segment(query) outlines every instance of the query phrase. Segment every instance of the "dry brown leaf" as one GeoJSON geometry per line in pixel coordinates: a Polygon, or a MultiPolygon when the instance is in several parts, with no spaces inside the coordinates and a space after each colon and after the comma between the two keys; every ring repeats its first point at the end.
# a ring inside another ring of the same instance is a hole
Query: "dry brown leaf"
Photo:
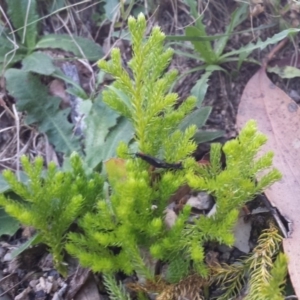
{"type": "Polygon", "coordinates": [[[260,131],[267,135],[268,141],[264,147],[263,152],[270,150],[274,152],[274,166],[279,169],[283,176],[282,180],[276,183],[266,190],[266,195],[270,201],[291,224],[292,230],[289,237],[284,240],[283,244],[285,253],[289,256],[289,263],[288,267],[290,276],[297,296],[300,297],[300,262],[299,258],[300,252],[300,110],[297,104],[286,94],[269,80],[265,72],[265,68],[261,68],[249,81],[244,90],[239,107],[237,119],[237,125],[240,130],[249,119],[255,119],[260,131]]]}

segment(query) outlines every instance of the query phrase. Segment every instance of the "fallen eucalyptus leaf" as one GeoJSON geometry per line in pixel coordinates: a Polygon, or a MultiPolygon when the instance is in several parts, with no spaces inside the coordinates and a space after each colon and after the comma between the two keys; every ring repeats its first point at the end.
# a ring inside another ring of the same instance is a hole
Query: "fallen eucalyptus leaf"
{"type": "Polygon", "coordinates": [[[257,121],[258,129],[268,137],[268,140],[261,152],[274,151],[273,165],[282,173],[282,180],[274,184],[265,191],[266,196],[273,205],[277,207],[281,214],[285,217],[287,221],[291,222],[292,230],[289,237],[284,239],[283,243],[284,251],[288,255],[289,259],[288,269],[293,286],[298,297],[300,297],[300,263],[299,259],[300,245],[300,197],[300,111],[299,107],[293,100],[274,84],[270,80],[267,76],[265,69],[261,68],[249,81],[246,86],[243,93],[240,104],[237,117],[237,125],[240,130],[249,119],[254,119],[257,121]]]}

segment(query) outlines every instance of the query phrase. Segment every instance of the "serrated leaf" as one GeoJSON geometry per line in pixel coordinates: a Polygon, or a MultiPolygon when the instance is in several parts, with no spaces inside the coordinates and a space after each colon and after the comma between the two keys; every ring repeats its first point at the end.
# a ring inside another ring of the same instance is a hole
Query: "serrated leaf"
{"type": "Polygon", "coordinates": [[[230,36],[232,35],[233,31],[233,29],[246,19],[248,14],[249,9],[249,5],[248,4],[244,4],[240,6],[231,14],[230,18],[231,20],[229,24],[226,28],[225,35],[221,38],[216,41],[214,49],[217,56],[218,57],[222,54],[230,36]]]}
{"type": "Polygon", "coordinates": [[[222,55],[220,59],[223,59],[229,57],[229,56],[238,55],[241,53],[245,52],[249,54],[254,50],[258,49],[262,50],[268,46],[275,43],[279,42],[288,36],[294,33],[298,33],[300,30],[299,28],[289,28],[278,33],[269,38],[268,38],[264,41],[259,40],[255,45],[251,43],[245,46],[246,47],[241,47],[240,49],[229,52],[222,55]]]}
{"type": "Polygon", "coordinates": [[[90,169],[94,169],[103,159],[103,155],[101,155],[107,135],[108,135],[110,128],[114,127],[117,123],[117,119],[119,115],[105,104],[102,100],[102,96],[100,94],[92,106],[89,113],[85,119],[86,125],[85,136],[86,134],[85,144],[85,148],[86,156],[85,161],[90,169]]]}
{"type": "Polygon", "coordinates": [[[30,0],[32,1],[24,0],[7,0],[8,10],[8,14],[14,26],[17,30],[17,34],[25,45],[31,50],[33,49],[36,43],[37,35],[37,24],[38,18],[36,7],[36,0],[30,0]]]}
{"type": "Polygon", "coordinates": [[[205,95],[207,91],[208,85],[207,83],[209,78],[212,73],[211,71],[204,73],[191,90],[191,95],[195,96],[197,99],[196,106],[199,108],[201,105],[204,99],[205,95]]]}
{"type": "Polygon", "coordinates": [[[74,136],[72,130],[73,126],[66,120],[69,113],[69,109],[61,110],[58,108],[61,101],[58,97],[49,96],[47,88],[42,84],[37,76],[21,70],[14,69],[10,69],[4,74],[7,82],[7,89],[10,95],[14,97],[17,101],[17,109],[23,112],[27,111],[26,124],[31,124],[35,123],[38,127],[40,132],[46,133],[51,144],[55,145],[55,150],[66,154],[70,154],[74,151],[80,151],[80,144],[78,138],[74,136]]]}
{"type": "Polygon", "coordinates": [[[72,37],[66,34],[57,35],[55,34],[50,34],[46,36],[39,40],[39,41],[36,45],[35,49],[44,48],[55,48],[62,49],[75,55],[80,58],[85,58],[91,61],[95,61],[101,59],[103,56],[103,52],[101,47],[92,40],[85,38],[77,36],[72,37]]]}
{"type": "Polygon", "coordinates": [[[22,68],[23,71],[32,72],[44,75],[51,75],[56,69],[54,65],[53,64],[52,58],[48,55],[44,53],[38,52],[34,52],[25,58],[22,62],[23,67],[22,68]]]}
{"type": "Polygon", "coordinates": [[[0,237],[3,235],[7,235],[11,236],[14,235],[19,228],[20,226],[19,222],[15,219],[7,214],[4,209],[0,208],[0,237]]]}
{"type": "Polygon", "coordinates": [[[282,67],[276,66],[272,67],[268,67],[267,71],[270,72],[272,72],[278,75],[282,78],[291,79],[291,78],[300,77],[300,69],[296,68],[297,67],[287,66],[282,67]]]}
{"type": "Polygon", "coordinates": [[[224,135],[224,131],[201,131],[201,130],[195,133],[194,139],[197,144],[200,144],[206,142],[211,141],[215,139],[223,136],[224,135]]]}
{"type": "MultiPolygon", "coordinates": [[[[197,41],[190,39],[192,40],[190,40],[193,45],[195,49],[199,53],[201,57],[206,63],[211,64],[215,63],[215,62],[217,58],[211,45],[209,41],[197,41]]],[[[197,28],[193,26],[187,27],[185,31],[186,36],[190,38],[191,37],[196,37],[205,36],[206,34],[204,24],[201,29],[199,27],[197,28]]]]}

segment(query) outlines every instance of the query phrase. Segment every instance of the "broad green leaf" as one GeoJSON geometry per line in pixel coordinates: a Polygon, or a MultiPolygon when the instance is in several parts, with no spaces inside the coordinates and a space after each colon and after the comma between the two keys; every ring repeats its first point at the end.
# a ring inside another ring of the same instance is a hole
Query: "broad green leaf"
{"type": "Polygon", "coordinates": [[[26,55],[26,51],[23,46],[19,48],[14,50],[14,46],[13,45],[8,39],[2,31],[2,35],[0,35],[0,63],[8,63],[10,60],[10,63],[14,63],[20,61],[26,55]]]}
{"type": "MultiPolygon", "coordinates": [[[[206,63],[211,64],[215,62],[217,58],[211,45],[209,41],[203,41],[199,42],[199,41],[190,40],[194,47],[196,51],[200,53],[201,57],[206,63]]],[[[200,31],[200,29],[193,26],[187,27],[185,32],[187,37],[192,37],[203,36],[206,34],[204,24],[203,27],[200,31]]]]}
{"type": "Polygon", "coordinates": [[[39,233],[37,233],[33,236],[27,241],[18,248],[13,251],[12,254],[12,259],[16,257],[24,251],[31,246],[37,245],[38,244],[42,241],[41,236],[39,233]]]}
{"type": "Polygon", "coordinates": [[[103,159],[103,149],[109,130],[117,124],[117,119],[119,115],[105,104],[102,100],[102,96],[100,94],[90,109],[90,111],[85,120],[86,124],[85,137],[85,150],[86,156],[85,161],[89,168],[94,169],[103,159]]]}
{"type": "Polygon", "coordinates": [[[56,151],[61,152],[66,154],[70,154],[74,151],[80,151],[80,144],[78,138],[74,136],[72,131],[73,125],[68,122],[67,118],[69,113],[68,109],[63,110],[59,109],[60,99],[56,97],[49,96],[47,88],[42,84],[38,76],[32,74],[21,70],[13,69],[9,69],[5,74],[7,85],[7,89],[10,95],[14,97],[17,101],[17,109],[22,112],[27,112],[26,123],[31,124],[35,123],[38,127],[40,132],[46,133],[51,144],[55,145],[56,151]]]}
{"type": "Polygon", "coordinates": [[[22,68],[23,71],[32,72],[44,75],[51,75],[56,69],[56,68],[53,64],[52,58],[48,55],[44,53],[38,52],[34,52],[25,58],[22,62],[23,67],[22,68]]]}
{"type": "Polygon", "coordinates": [[[257,49],[263,50],[263,49],[272,44],[279,42],[288,36],[294,33],[298,33],[300,30],[299,28],[290,28],[285,30],[284,30],[263,41],[260,40],[255,44],[250,43],[244,47],[241,47],[240,49],[229,52],[221,56],[221,59],[227,58],[227,57],[235,55],[238,55],[243,52],[250,53],[254,50],[257,49]]]}
{"type": "Polygon", "coordinates": [[[3,235],[7,235],[11,236],[14,235],[19,228],[20,226],[19,222],[15,219],[7,214],[4,209],[0,208],[0,237],[3,235]]]}
{"type": "Polygon", "coordinates": [[[231,36],[234,29],[237,26],[246,19],[249,11],[249,5],[247,4],[243,4],[240,6],[231,14],[231,19],[230,24],[226,27],[226,31],[224,37],[221,38],[216,41],[214,48],[215,52],[218,58],[221,54],[222,54],[230,36],[231,36]]]}
{"type": "Polygon", "coordinates": [[[114,21],[114,19],[119,10],[120,1],[118,0],[106,0],[106,4],[104,6],[106,16],[108,20],[113,21],[114,21]]]}
{"type": "Polygon", "coordinates": [[[185,117],[181,124],[180,123],[179,129],[183,131],[184,130],[189,126],[192,125],[196,125],[198,129],[199,128],[206,124],[206,122],[211,112],[212,108],[210,107],[201,107],[203,108],[198,108],[198,109],[192,112],[192,113],[185,117]]]}
{"type": "Polygon", "coordinates": [[[197,8],[197,2],[193,0],[185,0],[184,2],[189,6],[191,14],[195,19],[198,19],[199,15],[197,8]]]}
{"type": "Polygon", "coordinates": [[[30,0],[32,1],[24,0],[10,0],[6,1],[8,6],[8,14],[14,26],[17,31],[17,33],[21,40],[23,45],[24,44],[29,48],[30,52],[35,46],[38,32],[37,31],[37,22],[38,18],[36,7],[36,0],[30,0]],[[19,28],[23,28],[19,30],[19,28]]]}
{"type": "Polygon", "coordinates": [[[240,69],[243,63],[249,55],[251,53],[249,52],[241,52],[239,55],[238,59],[237,70],[241,70],[240,69]]]}
{"type": "Polygon", "coordinates": [[[281,77],[281,78],[292,79],[290,78],[300,77],[300,69],[296,68],[297,67],[287,66],[282,67],[276,66],[272,67],[268,67],[267,71],[270,72],[275,73],[281,77]]]}
{"type": "Polygon", "coordinates": [[[116,157],[116,151],[117,147],[121,141],[128,144],[133,138],[134,136],[134,130],[132,124],[126,118],[122,117],[118,120],[118,121],[117,125],[113,128],[111,130],[105,142],[105,144],[101,151],[102,160],[106,160],[113,157],[116,157]]]}
{"type": "Polygon", "coordinates": [[[203,131],[199,130],[195,135],[194,138],[196,143],[199,144],[206,142],[211,141],[215,139],[223,136],[224,135],[224,131],[203,131]]]}
{"type": "Polygon", "coordinates": [[[66,34],[57,35],[53,34],[49,34],[40,39],[35,48],[37,49],[42,48],[55,48],[62,49],[66,51],[70,52],[80,58],[85,58],[91,61],[96,61],[103,57],[103,52],[101,47],[96,43],[92,40],[86,38],[75,36],[72,37],[66,34]]]}
{"type": "MultiPolygon", "coordinates": [[[[67,83],[71,84],[74,88],[76,92],[76,96],[81,95],[80,98],[85,99],[89,98],[88,97],[86,93],[79,84],[75,82],[63,73],[60,69],[56,68],[55,72],[54,72],[51,74],[52,76],[60,79],[66,82],[67,83]]],[[[74,93],[74,90],[73,91],[74,93]]]]}
{"type": "Polygon", "coordinates": [[[0,174],[0,193],[3,193],[9,190],[10,188],[10,187],[6,180],[4,179],[2,174],[0,174]]]}
{"type": "Polygon", "coordinates": [[[212,73],[213,72],[209,71],[205,73],[204,73],[191,90],[191,95],[195,96],[197,99],[196,106],[199,108],[201,105],[204,99],[208,87],[208,83],[207,83],[209,78],[212,73]]]}

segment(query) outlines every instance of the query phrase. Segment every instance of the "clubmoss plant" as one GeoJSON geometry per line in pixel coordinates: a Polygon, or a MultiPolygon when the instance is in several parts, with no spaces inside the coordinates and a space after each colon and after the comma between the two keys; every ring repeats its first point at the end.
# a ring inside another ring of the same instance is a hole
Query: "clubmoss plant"
{"type": "Polygon", "coordinates": [[[80,157],[76,154],[73,154],[70,159],[72,170],[68,172],[63,172],[59,170],[54,163],[50,163],[45,174],[42,173],[44,166],[42,157],[37,157],[32,164],[25,155],[21,159],[24,170],[29,180],[25,183],[20,182],[12,172],[8,170],[3,172],[3,176],[10,186],[11,191],[15,193],[22,200],[16,200],[4,194],[0,194],[0,206],[4,207],[5,211],[25,225],[34,227],[40,235],[40,242],[46,244],[53,255],[55,266],[62,275],[66,275],[66,266],[63,262],[63,252],[66,234],[71,224],[79,217],[87,212],[92,210],[99,197],[101,197],[103,188],[103,181],[99,174],[95,173],[88,177],[85,174],[80,157]]]}
{"type": "MultiPolygon", "coordinates": [[[[127,145],[121,143],[118,148],[118,152],[122,158],[127,159],[126,167],[126,178],[112,185],[112,193],[110,197],[110,202],[102,201],[98,203],[99,211],[97,215],[87,214],[80,223],[84,231],[84,235],[70,234],[70,242],[67,247],[68,251],[78,257],[83,265],[90,267],[95,271],[108,272],[122,270],[128,275],[137,269],[148,278],[152,278],[154,274],[147,269],[140,253],[140,248],[149,249],[154,242],[169,233],[164,224],[164,212],[169,198],[185,181],[184,170],[168,170],[157,175],[159,180],[154,179],[154,173],[149,170],[149,165],[141,159],[133,158],[127,145]],[[118,247],[117,251],[112,250],[118,247]]],[[[135,138],[139,151],[158,157],[172,163],[183,161],[196,149],[196,144],[191,140],[197,129],[194,125],[188,127],[183,131],[177,129],[183,120],[194,108],[196,99],[192,97],[187,98],[176,110],[175,105],[178,99],[178,94],[167,92],[177,76],[177,71],[173,70],[164,73],[173,53],[171,49],[165,50],[163,46],[165,36],[158,27],[154,27],[148,40],[144,42],[144,36],[146,28],[146,19],[141,13],[136,20],[130,16],[128,24],[132,37],[133,58],[128,64],[132,72],[132,76],[123,69],[119,49],[113,49],[111,55],[111,62],[100,61],[99,66],[105,71],[113,75],[116,79],[113,86],[103,92],[103,101],[131,121],[136,133],[135,138]]],[[[185,226],[181,221],[180,226],[185,226]]]]}
{"type": "Polygon", "coordinates": [[[227,168],[223,171],[221,163],[221,145],[213,144],[211,152],[211,165],[206,167],[199,166],[191,156],[196,147],[193,137],[196,130],[195,126],[189,126],[183,131],[177,129],[187,114],[191,112],[195,104],[195,99],[191,96],[176,109],[175,105],[178,97],[174,93],[168,94],[168,90],[176,75],[176,71],[164,72],[172,56],[172,50],[163,48],[164,35],[158,27],[154,27],[147,41],[143,41],[146,28],[145,17],[141,13],[137,19],[130,17],[128,23],[133,43],[133,57],[129,64],[132,75],[123,69],[119,49],[113,49],[110,62],[100,61],[99,66],[105,71],[113,75],[117,81],[103,93],[103,101],[131,121],[136,133],[135,138],[139,151],[162,159],[169,163],[181,162],[183,168],[159,170],[154,170],[139,157],[133,157],[128,146],[121,142],[118,148],[119,156],[125,160],[125,172],[116,180],[110,182],[112,188],[109,200],[99,200],[97,213],[88,213],[79,222],[84,234],[70,233],[67,250],[78,258],[83,266],[90,267],[93,271],[109,273],[121,270],[127,274],[137,271],[149,280],[155,276],[147,266],[142,252],[168,263],[169,282],[177,282],[191,272],[191,261],[194,271],[202,275],[208,275],[207,269],[204,264],[204,243],[213,239],[231,246],[234,240],[231,230],[237,219],[239,208],[281,176],[277,170],[271,170],[257,184],[254,179],[258,172],[271,166],[273,155],[269,153],[255,161],[255,156],[266,139],[262,134],[258,133],[254,122],[248,122],[238,138],[227,143],[223,148],[227,161],[227,168]],[[164,222],[164,211],[172,194],[187,181],[195,189],[209,191],[216,199],[216,213],[211,217],[202,216],[192,224],[188,224],[190,213],[190,206],[185,206],[178,216],[173,226],[169,229],[164,222]]]}
{"type": "Polygon", "coordinates": [[[211,270],[211,281],[215,283],[225,291],[217,300],[225,300],[237,297],[241,292],[248,280],[248,288],[244,299],[252,300],[261,299],[269,300],[273,299],[280,300],[284,300],[283,289],[287,273],[287,256],[280,251],[282,238],[274,224],[271,224],[269,228],[263,231],[259,238],[257,245],[249,256],[234,265],[214,265],[211,270]]]}
{"type": "Polygon", "coordinates": [[[238,218],[239,211],[244,204],[252,199],[273,183],[281,178],[281,174],[277,169],[271,168],[272,164],[273,153],[269,152],[256,159],[259,150],[267,140],[266,136],[257,131],[256,121],[250,120],[241,131],[238,138],[227,142],[222,148],[226,158],[226,168],[222,171],[221,162],[221,144],[212,144],[210,155],[210,165],[199,165],[193,160],[187,161],[187,182],[193,189],[205,191],[213,195],[216,203],[215,212],[211,217],[201,217],[195,221],[194,225],[186,225],[181,236],[181,246],[186,248],[197,269],[201,272],[203,268],[202,262],[203,258],[203,248],[198,246],[208,241],[214,240],[227,245],[232,246],[234,242],[234,237],[232,233],[232,229],[238,218]],[[263,170],[264,174],[257,182],[256,178],[263,170]]]}

